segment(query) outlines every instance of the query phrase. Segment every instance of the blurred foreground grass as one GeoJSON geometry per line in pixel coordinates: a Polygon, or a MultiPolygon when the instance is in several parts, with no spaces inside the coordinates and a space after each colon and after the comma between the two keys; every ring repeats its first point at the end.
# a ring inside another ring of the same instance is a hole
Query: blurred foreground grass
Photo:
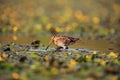
{"type": "Polygon", "coordinates": [[[0,79],[3,80],[34,80],[32,79],[38,80],[42,79],[43,80],[80,80],[80,79],[85,80],[119,80],[120,78],[120,56],[119,52],[115,52],[113,51],[109,52],[93,51],[92,52],[88,50],[89,51],[79,51],[75,52],[71,51],[55,52],[54,50],[47,51],[45,52],[41,52],[41,48],[38,52],[33,50],[34,51],[29,51],[29,48],[33,47],[29,45],[20,45],[12,43],[10,44],[0,44],[1,45],[0,54],[0,79]]]}

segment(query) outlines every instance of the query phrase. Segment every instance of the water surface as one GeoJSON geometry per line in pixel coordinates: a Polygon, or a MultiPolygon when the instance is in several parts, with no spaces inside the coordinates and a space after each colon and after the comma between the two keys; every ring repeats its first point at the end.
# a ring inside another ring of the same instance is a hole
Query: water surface
{"type": "MultiPolygon", "coordinates": [[[[82,39],[82,41],[78,42],[75,44],[70,46],[70,48],[74,49],[78,49],[76,48],[81,49],[89,49],[94,51],[94,50],[98,51],[107,52],[112,52],[110,51],[119,52],[120,50],[120,42],[119,44],[120,38],[115,38],[117,39],[109,40],[86,40],[82,39]]],[[[17,36],[17,40],[15,40],[17,41],[13,40],[13,36],[11,36],[5,35],[7,36],[1,36],[0,38],[0,42],[3,43],[7,43],[14,42],[20,44],[29,44],[33,41],[36,40],[40,40],[41,42],[41,46],[45,46],[43,47],[47,46],[48,42],[49,44],[50,37],[46,36],[45,38],[44,36],[38,37],[33,37],[23,36],[25,37],[21,36],[17,36]]],[[[52,43],[51,48],[53,48],[56,46],[53,44],[52,43]]]]}

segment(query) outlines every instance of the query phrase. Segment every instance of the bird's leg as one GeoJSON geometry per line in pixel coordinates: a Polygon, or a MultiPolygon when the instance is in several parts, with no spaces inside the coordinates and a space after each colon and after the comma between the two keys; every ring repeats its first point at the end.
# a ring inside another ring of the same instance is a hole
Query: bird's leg
{"type": "Polygon", "coordinates": [[[68,46],[61,46],[63,47],[59,46],[56,48],[57,53],[58,52],[62,51],[61,50],[61,49],[66,50],[68,49],[68,46]]]}
{"type": "Polygon", "coordinates": [[[66,46],[65,49],[68,49],[68,46],[66,46]]]}
{"type": "Polygon", "coordinates": [[[68,51],[68,46],[65,46],[63,47],[64,51],[68,51]]]}
{"type": "Polygon", "coordinates": [[[56,48],[57,53],[58,52],[62,51],[59,49],[64,48],[59,46],[56,48]]]}
{"type": "Polygon", "coordinates": [[[68,46],[63,46],[63,49],[68,49],[68,46]]]}

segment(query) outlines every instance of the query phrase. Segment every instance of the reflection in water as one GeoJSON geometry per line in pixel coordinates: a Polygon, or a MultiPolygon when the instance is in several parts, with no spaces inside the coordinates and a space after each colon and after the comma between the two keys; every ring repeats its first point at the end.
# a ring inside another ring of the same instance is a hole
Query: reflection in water
{"type": "MultiPolygon", "coordinates": [[[[119,44],[120,38],[116,38],[118,39],[110,41],[106,40],[84,40],[80,42],[70,46],[70,48],[83,48],[86,49],[84,48],[88,49],[93,50],[106,52],[117,51],[117,52],[120,51],[120,42],[119,44]]],[[[44,37],[29,37],[17,36],[17,40],[13,40],[13,37],[12,39],[13,36],[1,36],[0,38],[0,42],[6,42],[4,43],[14,42],[20,44],[30,44],[32,41],[37,40],[41,40],[42,45],[47,45],[49,41],[50,38],[48,37],[42,38],[44,37]]],[[[55,47],[55,45],[50,46],[53,47],[55,47]]]]}
{"type": "Polygon", "coordinates": [[[117,50],[117,52],[120,52],[120,37],[118,37],[115,41],[115,47],[117,50]]]}

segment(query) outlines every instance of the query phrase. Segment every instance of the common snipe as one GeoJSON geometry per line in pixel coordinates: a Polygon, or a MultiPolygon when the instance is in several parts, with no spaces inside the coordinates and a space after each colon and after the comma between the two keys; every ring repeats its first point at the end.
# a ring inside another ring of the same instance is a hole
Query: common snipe
{"type": "Polygon", "coordinates": [[[51,40],[46,48],[46,50],[47,50],[49,46],[53,43],[57,46],[57,49],[55,50],[60,50],[61,48],[66,49],[68,49],[68,46],[75,43],[76,42],[80,40],[79,38],[75,38],[67,36],[59,36],[55,35],[53,36],[52,36],[51,40]]]}

